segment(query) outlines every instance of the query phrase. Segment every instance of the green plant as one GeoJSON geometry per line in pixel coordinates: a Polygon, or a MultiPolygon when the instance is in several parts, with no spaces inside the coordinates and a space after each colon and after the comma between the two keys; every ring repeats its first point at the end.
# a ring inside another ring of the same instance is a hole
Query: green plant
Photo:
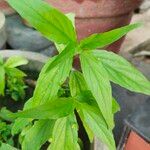
{"type": "Polygon", "coordinates": [[[7,143],[13,146],[14,145],[11,133],[11,128],[12,124],[8,124],[4,121],[0,120],[0,141],[7,143]]]}
{"type": "Polygon", "coordinates": [[[80,117],[89,137],[89,138],[92,143],[94,135],[98,137],[101,141],[107,145],[110,150],[115,150],[115,143],[113,137],[112,130],[114,126],[114,114],[120,109],[119,106],[112,96],[110,81],[120,85],[130,90],[146,94],[150,94],[150,84],[148,80],[128,62],[121,57],[111,52],[96,50],[96,48],[101,48],[116,41],[122,37],[128,32],[140,26],[139,24],[135,24],[127,26],[107,32],[99,34],[95,34],[88,37],[79,42],[77,40],[75,29],[72,20],[72,15],[66,16],[59,11],[40,0],[7,0],[12,7],[17,10],[20,15],[24,18],[47,38],[55,42],[58,48],[59,54],[48,61],[43,68],[41,72],[32,98],[24,105],[24,110],[13,114],[4,110],[1,111],[11,117],[16,118],[15,122],[12,128],[12,133],[13,135],[21,132],[22,139],[21,144],[23,150],[39,150],[42,145],[47,141],[51,143],[48,148],[48,150],[76,150],[80,149],[78,141],[78,125],[75,113],[76,111],[80,117]],[[72,69],[73,58],[78,54],[81,62],[81,72],[72,69]],[[66,90],[69,86],[70,92],[66,90]]]}
{"type": "Polygon", "coordinates": [[[10,95],[15,101],[18,101],[20,99],[24,99],[25,93],[24,89],[25,91],[26,86],[23,80],[23,78],[27,75],[16,67],[27,64],[28,62],[27,60],[20,56],[13,56],[9,58],[8,58],[6,62],[4,63],[3,59],[0,57],[0,89],[0,95],[4,96],[6,93],[6,95],[10,95]]]}

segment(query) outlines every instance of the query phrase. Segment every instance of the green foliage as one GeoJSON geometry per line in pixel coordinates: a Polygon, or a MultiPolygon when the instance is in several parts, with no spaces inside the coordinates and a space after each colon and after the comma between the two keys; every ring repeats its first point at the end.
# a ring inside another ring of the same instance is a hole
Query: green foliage
{"type": "MultiPolygon", "coordinates": [[[[20,56],[12,56],[6,60],[6,62],[5,63],[1,57],[0,58],[0,95],[4,96],[5,95],[10,95],[13,100],[17,101],[21,99],[24,99],[25,95],[25,89],[26,87],[23,79],[26,75],[25,73],[18,69],[16,67],[27,64],[28,62],[27,60],[20,56]]],[[[13,121],[14,120],[6,115],[11,112],[8,112],[10,111],[0,112],[0,141],[5,143],[1,143],[1,145],[0,149],[12,149],[10,150],[14,149],[14,150],[16,149],[10,146],[14,146],[14,142],[13,137],[11,133],[12,127],[14,125],[9,123],[13,121]],[[6,143],[8,144],[5,144],[6,143]]]]}
{"type": "Polygon", "coordinates": [[[47,103],[44,104],[33,108],[18,112],[19,113],[12,114],[12,117],[30,118],[37,119],[56,119],[67,116],[68,115],[73,112],[74,108],[74,102],[72,98],[58,98],[60,99],[55,99],[54,101],[47,103]]]}
{"type": "Polygon", "coordinates": [[[48,102],[52,100],[56,97],[57,97],[57,94],[61,86],[69,75],[70,70],[71,70],[73,58],[71,57],[65,57],[65,60],[64,60],[52,69],[51,69],[48,71],[49,66],[51,66],[51,64],[57,57],[51,59],[46,63],[41,72],[38,80],[37,83],[32,100],[33,102],[33,107],[37,105],[42,104],[46,102],[48,102]],[[50,91],[52,92],[49,92],[50,91]]]}
{"type": "Polygon", "coordinates": [[[101,62],[105,68],[105,71],[106,69],[108,76],[109,74],[109,79],[113,82],[132,91],[133,91],[150,95],[150,82],[145,78],[143,74],[139,72],[136,68],[123,58],[122,57],[117,55],[118,54],[111,53],[113,52],[101,51],[96,50],[92,53],[98,58],[99,62],[101,62]]]}
{"type": "Polygon", "coordinates": [[[2,58],[1,57],[0,72],[0,95],[4,96],[5,95],[10,95],[13,100],[18,101],[20,99],[24,99],[25,95],[25,91],[24,91],[26,87],[23,79],[26,75],[25,73],[15,67],[17,67],[23,65],[25,65],[29,62],[26,59],[21,56],[13,56],[9,58],[8,58],[4,64],[4,62],[2,58]]]}
{"type": "MultiPolygon", "coordinates": [[[[32,121],[31,123],[32,119],[28,118],[30,119],[26,118],[17,118],[14,122],[13,126],[12,127],[12,134],[15,135],[21,132],[21,129],[22,131],[24,127],[25,128],[28,124],[32,124],[32,121]]],[[[26,102],[24,106],[24,110],[30,109],[32,105],[32,98],[30,99],[26,102]]],[[[7,112],[6,113],[7,115],[7,112]]]]}
{"type": "Polygon", "coordinates": [[[82,50],[83,49],[92,50],[98,48],[102,48],[116,41],[125,35],[130,31],[142,25],[140,24],[131,24],[133,25],[129,25],[116,29],[103,33],[98,34],[94,34],[84,39],[80,42],[80,46],[82,50]]]}
{"type": "Polygon", "coordinates": [[[27,20],[30,24],[38,30],[47,38],[59,44],[66,44],[69,42],[74,42],[76,41],[76,37],[75,30],[73,26],[71,21],[64,15],[61,12],[54,8],[48,5],[44,2],[40,0],[27,0],[29,1],[23,0],[20,1],[16,0],[7,0],[12,7],[16,9],[18,13],[22,15],[23,18],[27,20]]]}
{"type": "Polygon", "coordinates": [[[120,112],[120,107],[117,101],[113,98],[112,103],[112,113],[114,114],[118,112],[119,110],[120,112]]]}
{"type": "Polygon", "coordinates": [[[5,83],[5,70],[3,66],[4,65],[0,65],[0,94],[3,95],[4,95],[5,83]]]}
{"type": "Polygon", "coordinates": [[[64,50],[58,55],[57,56],[48,67],[46,71],[48,71],[52,69],[56,66],[62,63],[62,61],[69,59],[68,58],[72,59],[75,53],[75,45],[71,43],[72,44],[68,44],[64,50]]]}
{"type": "Polygon", "coordinates": [[[98,140],[100,140],[104,143],[106,143],[110,150],[115,150],[115,143],[113,138],[113,134],[112,134],[111,130],[108,129],[106,122],[105,122],[103,117],[98,113],[94,113],[94,112],[93,108],[91,111],[88,106],[87,108],[82,107],[82,109],[81,109],[83,112],[84,120],[88,125],[94,134],[94,135],[98,136],[96,137],[100,139],[98,140]]]}
{"type": "Polygon", "coordinates": [[[11,133],[12,124],[8,124],[4,121],[0,120],[0,141],[4,142],[13,146],[14,145],[11,133]]]}
{"type": "MultiPolygon", "coordinates": [[[[115,146],[112,133],[110,132],[108,132],[108,127],[106,122],[102,114],[99,109],[95,99],[94,98],[88,89],[84,78],[82,74],[80,72],[76,71],[75,71],[71,73],[70,82],[70,89],[74,96],[76,96],[77,102],[77,111],[81,119],[86,130],[88,135],[91,142],[93,141],[94,134],[101,140],[105,143],[107,143],[110,148],[110,149],[114,149],[115,146]],[[95,122],[94,120],[95,118],[95,122]],[[73,83],[75,84],[72,84],[73,83]]],[[[113,100],[114,102],[112,102],[114,107],[112,107],[112,111],[113,111],[117,112],[118,108],[116,104],[115,100],[113,100]],[[115,102],[115,104],[113,103],[115,102]]]]}
{"type": "Polygon", "coordinates": [[[4,65],[6,68],[14,68],[22,65],[26,65],[28,63],[27,59],[23,58],[25,57],[19,56],[13,56],[9,58],[8,58],[4,65]]]}
{"type": "Polygon", "coordinates": [[[70,75],[69,85],[72,98],[73,97],[74,97],[85,91],[89,90],[88,89],[86,82],[84,79],[85,78],[81,75],[83,74],[77,71],[72,71],[70,75]]]}
{"type": "Polygon", "coordinates": [[[25,150],[29,150],[32,146],[32,149],[37,150],[39,150],[42,145],[47,141],[50,139],[48,138],[52,136],[52,133],[55,122],[55,120],[39,120],[41,121],[36,121],[32,127],[25,133],[24,138],[22,145],[22,149],[25,150]]]}
{"type": "Polygon", "coordinates": [[[99,62],[98,61],[90,51],[84,51],[86,52],[82,52],[80,56],[81,64],[82,69],[85,80],[93,95],[94,96],[105,119],[108,124],[108,125],[111,129],[113,126],[113,117],[111,107],[112,109],[112,98],[111,87],[107,73],[102,64],[99,62]]]}
{"type": "MultiPolygon", "coordinates": [[[[92,143],[94,135],[98,137],[101,141],[107,145],[110,150],[115,150],[115,143],[113,137],[112,130],[114,126],[113,118],[115,113],[120,110],[119,106],[112,96],[110,81],[112,81],[130,90],[147,94],[149,94],[150,85],[148,80],[125,60],[119,56],[110,52],[102,51],[96,51],[95,48],[102,48],[116,41],[135,28],[139,27],[139,24],[135,24],[127,26],[104,33],[91,35],[91,36],[84,39],[80,42],[77,42],[74,24],[74,19],[72,15],[65,15],[56,9],[48,5],[41,0],[7,0],[12,7],[17,10],[20,15],[24,18],[47,38],[55,42],[58,48],[59,54],[48,61],[43,68],[39,76],[33,96],[25,105],[24,110],[14,114],[7,112],[6,114],[8,118],[13,117],[17,118],[12,129],[12,133],[16,134],[21,131],[21,138],[20,142],[22,146],[22,149],[40,149],[43,144],[47,141],[51,143],[48,148],[51,150],[69,150],[71,149],[76,150],[80,149],[78,142],[78,126],[74,112],[77,111],[88,134],[90,140],[92,143]],[[73,71],[72,70],[73,57],[79,55],[81,62],[81,72],[73,71]],[[32,146],[30,139],[35,142],[32,146]],[[70,92],[68,92],[68,87],[69,85],[70,92]]],[[[0,74],[0,82],[4,85],[3,81],[5,72],[0,74]]],[[[17,62],[12,65],[8,61],[7,66],[18,66],[17,62]]],[[[19,77],[24,75],[16,70],[19,77]]],[[[3,66],[3,62],[0,58],[0,67],[3,66]]],[[[0,89],[2,94],[3,85],[0,89]]]]}
{"type": "Polygon", "coordinates": [[[8,144],[7,144],[0,142],[0,150],[18,150],[16,148],[8,144]]]}
{"type": "Polygon", "coordinates": [[[49,150],[77,150],[79,149],[78,140],[78,127],[75,115],[72,114],[67,117],[58,119],[55,124],[53,131],[52,138],[50,139],[51,143],[51,144],[48,149],[49,150]]]}
{"type": "Polygon", "coordinates": [[[10,97],[16,101],[20,100],[21,99],[23,100],[25,97],[25,90],[27,86],[25,84],[22,77],[20,78],[14,78],[14,76],[7,76],[7,85],[6,89],[7,87],[6,92],[9,96],[10,95],[12,96],[10,97]]]}

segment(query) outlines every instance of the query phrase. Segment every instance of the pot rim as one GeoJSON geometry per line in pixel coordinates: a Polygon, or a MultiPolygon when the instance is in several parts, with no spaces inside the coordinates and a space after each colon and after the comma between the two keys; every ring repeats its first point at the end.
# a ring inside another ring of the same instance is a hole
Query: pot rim
{"type": "Polygon", "coordinates": [[[4,14],[0,11],[0,18],[2,18],[0,21],[0,33],[2,31],[5,25],[5,18],[4,14]]]}
{"type": "Polygon", "coordinates": [[[28,59],[29,60],[38,61],[42,63],[45,63],[48,59],[49,57],[46,56],[42,54],[35,52],[26,51],[20,50],[7,49],[3,50],[0,50],[0,55],[5,58],[10,58],[8,57],[19,55],[24,57],[28,59]]]}
{"type": "Polygon", "coordinates": [[[71,12],[76,14],[76,18],[106,18],[122,16],[132,13],[144,0],[119,0],[117,1],[109,0],[107,3],[106,0],[82,0],[82,2],[77,2],[77,0],[62,0],[58,1],[54,0],[44,0],[53,6],[59,9],[63,12],[65,13],[69,13],[71,12]]]}
{"type": "Polygon", "coordinates": [[[27,59],[28,60],[28,64],[26,65],[21,66],[22,69],[25,70],[29,70],[33,72],[33,74],[35,70],[35,73],[38,72],[40,73],[43,67],[46,63],[51,57],[48,57],[42,54],[35,52],[26,51],[20,50],[11,50],[5,49],[7,50],[0,50],[0,55],[5,59],[6,59],[12,56],[21,56],[27,59]]]}

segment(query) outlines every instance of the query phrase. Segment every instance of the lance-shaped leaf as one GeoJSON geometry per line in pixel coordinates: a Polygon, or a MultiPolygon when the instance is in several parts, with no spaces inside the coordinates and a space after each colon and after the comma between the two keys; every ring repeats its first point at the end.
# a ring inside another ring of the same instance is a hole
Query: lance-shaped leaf
{"type": "Polygon", "coordinates": [[[95,57],[91,51],[85,51],[80,54],[81,65],[82,69],[85,80],[95,99],[106,121],[109,127],[109,128],[113,128],[113,122],[112,105],[112,99],[111,86],[108,77],[107,73],[103,66],[95,57]]]}
{"type": "Polygon", "coordinates": [[[113,136],[113,135],[110,129],[108,129],[108,127],[105,121],[105,120],[98,109],[93,106],[92,106],[85,104],[82,104],[78,105],[80,110],[82,111],[83,118],[84,122],[86,122],[91,130],[96,136],[100,140],[105,144],[107,145],[110,150],[114,150],[116,149],[115,146],[115,142],[113,136]]]}
{"type": "Polygon", "coordinates": [[[45,145],[45,142],[49,140],[49,139],[52,135],[53,128],[55,123],[55,120],[40,120],[36,122],[35,123],[25,134],[24,139],[23,137],[22,148],[24,150],[28,150],[30,149],[39,150],[44,143],[45,145]]]}
{"type": "Polygon", "coordinates": [[[92,143],[94,139],[94,133],[93,132],[86,121],[85,120],[83,113],[83,111],[82,110],[78,110],[78,114],[86,131],[87,134],[90,141],[90,143],[92,143]]]}
{"type": "Polygon", "coordinates": [[[8,118],[24,118],[41,119],[56,119],[67,116],[68,115],[73,112],[75,105],[74,107],[74,102],[73,98],[58,98],[48,103],[27,109],[26,109],[22,111],[16,112],[18,113],[13,113],[9,111],[5,108],[1,109],[1,114],[5,114],[5,117],[8,118]]]}
{"type": "MultiPolygon", "coordinates": [[[[78,71],[72,71],[70,75],[69,85],[72,98],[73,97],[78,96],[78,101],[80,101],[80,99],[83,103],[83,99],[82,98],[86,99],[87,104],[88,102],[92,102],[88,99],[90,99],[89,94],[88,97],[86,97],[87,95],[86,96],[84,95],[88,93],[86,92],[90,93],[86,90],[88,90],[88,88],[83,76],[82,73],[81,73],[78,71]],[[81,92],[82,94],[85,93],[82,97],[81,92]]],[[[94,136],[93,132],[91,130],[88,125],[84,120],[83,112],[81,110],[79,111],[78,112],[78,113],[85,129],[87,133],[91,143],[93,142],[94,136]]]]}
{"type": "Polygon", "coordinates": [[[49,150],[77,150],[79,149],[78,144],[78,127],[77,122],[75,117],[76,116],[72,114],[67,117],[58,119],[55,124],[53,132],[53,135],[51,139],[50,138],[51,144],[48,149],[49,150]]]}
{"type": "Polygon", "coordinates": [[[70,41],[76,42],[76,35],[75,30],[70,20],[62,13],[41,0],[7,0],[8,3],[25,19],[34,27],[38,30],[46,37],[51,40],[60,44],[66,44],[70,41]]]}
{"type": "Polygon", "coordinates": [[[25,73],[17,68],[5,68],[7,76],[8,75],[14,77],[21,78],[27,76],[25,73]]]}
{"type": "Polygon", "coordinates": [[[75,51],[75,45],[71,43],[72,44],[68,44],[64,50],[58,55],[56,57],[51,63],[48,67],[46,71],[46,72],[50,70],[56,66],[62,63],[65,59],[69,58],[73,58],[75,51]]]}
{"type": "Polygon", "coordinates": [[[97,50],[93,52],[95,56],[99,59],[99,62],[101,62],[107,71],[108,75],[109,75],[109,79],[113,82],[120,85],[121,86],[130,90],[133,91],[150,95],[150,83],[135,67],[123,58],[120,56],[111,52],[103,51],[99,51],[97,50]]]}
{"type": "Polygon", "coordinates": [[[126,26],[116,29],[103,33],[98,34],[94,34],[84,39],[80,42],[80,46],[82,49],[86,49],[91,50],[98,48],[102,48],[118,40],[125,35],[130,31],[140,26],[142,24],[134,24],[126,26]]]}
{"type": "Polygon", "coordinates": [[[8,58],[4,65],[5,67],[12,68],[17,67],[22,65],[26,65],[28,62],[29,61],[21,56],[13,56],[9,58],[8,58]]]}
{"type": "Polygon", "coordinates": [[[71,56],[66,55],[63,60],[54,67],[48,71],[47,70],[53,61],[53,60],[57,58],[57,57],[54,58],[49,60],[44,67],[41,72],[39,78],[37,82],[36,88],[34,92],[33,99],[33,105],[36,106],[42,103],[44,103],[50,101],[55,97],[57,96],[57,93],[60,87],[64,82],[69,74],[70,70],[71,70],[72,66],[73,57],[71,56]]]}
{"type": "Polygon", "coordinates": [[[43,104],[33,108],[22,111],[21,111],[17,113],[11,114],[13,113],[8,114],[9,116],[16,117],[24,118],[41,119],[56,119],[67,116],[68,115],[73,112],[75,106],[74,105],[74,100],[71,98],[60,98],[58,99],[48,103],[43,104]]]}
{"type": "Polygon", "coordinates": [[[72,71],[70,75],[69,86],[70,88],[71,96],[74,97],[78,95],[83,91],[87,91],[88,89],[87,85],[82,74],[83,73],[81,73],[78,71],[72,71]]]}
{"type": "MultiPolygon", "coordinates": [[[[68,17],[68,18],[72,23],[75,28],[75,14],[71,13],[69,13],[65,15],[68,17]]],[[[59,53],[60,53],[65,49],[66,45],[62,44],[59,44],[55,43],[55,45],[59,53]]]]}
{"type": "Polygon", "coordinates": [[[5,85],[5,71],[4,66],[0,64],[0,95],[4,95],[5,85]]]}

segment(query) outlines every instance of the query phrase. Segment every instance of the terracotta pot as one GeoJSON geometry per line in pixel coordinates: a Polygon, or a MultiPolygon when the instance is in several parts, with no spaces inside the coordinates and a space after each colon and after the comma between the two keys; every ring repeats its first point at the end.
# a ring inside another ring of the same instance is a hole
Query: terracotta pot
{"type": "Polygon", "coordinates": [[[15,13],[15,12],[8,4],[5,0],[0,0],[0,10],[6,15],[10,15],[15,13]]]}
{"type": "Polygon", "coordinates": [[[5,48],[6,39],[7,39],[6,35],[5,24],[5,17],[3,13],[1,11],[0,13],[0,49],[5,48]]]}
{"type": "Polygon", "coordinates": [[[149,150],[150,148],[150,144],[142,139],[138,134],[132,131],[129,136],[125,147],[124,150],[149,150]]]}
{"type": "MultiPolygon", "coordinates": [[[[44,0],[46,1],[55,7],[56,7],[65,13],[67,13],[72,12],[76,14],[76,28],[79,40],[94,33],[99,33],[107,31],[129,24],[132,16],[133,11],[141,4],[143,0],[58,0],[60,1],[52,0],[44,0]]],[[[115,52],[118,52],[123,41],[123,39],[122,39],[107,47],[108,50],[111,50],[115,52]]]]}
{"type": "MultiPolygon", "coordinates": [[[[132,113],[129,114],[131,115],[125,115],[128,116],[124,121],[124,126],[125,124],[124,130],[120,139],[119,146],[118,144],[117,150],[150,150],[150,127],[150,121],[149,117],[150,111],[150,97],[140,98],[139,99],[140,95],[134,96],[136,95],[132,95],[132,99],[133,101],[135,96],[136,100],[139,100],[138,105],[135,104],[135,109],[132,109],[132,113]],[[143,101],[144,99],[144,103],[143,101]],[[140,103],[141,101],[141,105],[140,103]]],[[[143,67],[147,68],[146,67],[145,63],[143,67]]],[[[122,111],[126,111],[125,109],[122,111]]],[[[138,63],[139,65],[139,60],[138,63]]],[[[142,63],[141,61],[140,63],[142,63]]],[[[130,104],[131,106],[131,103],[130,104]]]]}

